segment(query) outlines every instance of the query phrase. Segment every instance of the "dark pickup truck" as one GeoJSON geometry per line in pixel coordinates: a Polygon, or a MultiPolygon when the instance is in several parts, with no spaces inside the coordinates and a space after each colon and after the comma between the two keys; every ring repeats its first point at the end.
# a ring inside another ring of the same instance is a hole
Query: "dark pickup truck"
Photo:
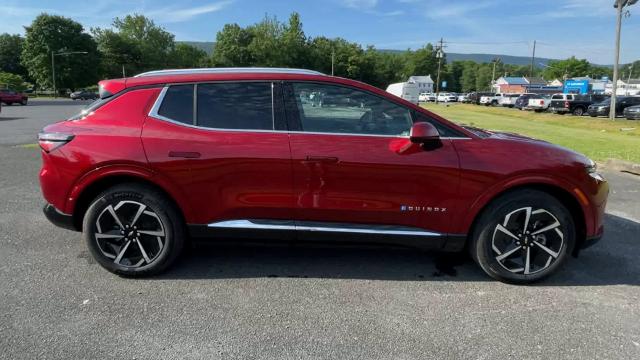
{"type": "Polygon", "coordinates": [[[577,94],[553,94],[550,101],[549,111],[554,113],[563,115],[569,113],[578,116],[584,115],[591,104],[601,102],[607,99],[608,96],[596,94],[587,94],[583,95],[577,94]]]}

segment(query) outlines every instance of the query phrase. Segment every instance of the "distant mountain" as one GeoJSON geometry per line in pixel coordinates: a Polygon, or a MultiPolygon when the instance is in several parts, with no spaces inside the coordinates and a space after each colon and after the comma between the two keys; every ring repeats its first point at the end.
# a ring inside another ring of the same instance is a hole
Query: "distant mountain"
{"type": "Polygon", "coordinates": [[[210,55],[211,54],[213,50],[214,42],[207,42],[187,41],[177,41],[178,43],[182,43],[190,45],[198,48],[205,51],[206,53],[210,55]]]}
{"type": "MultiPolygon", "coordinates": [[[[474,54],[452,53],[447,53],[446,56],[448,61],[464,61],[469,60],[481,63],[491,63],[495,58],[499,58],[503,63],[513,65],[530,65],[531,61],[531,57],[493,54],[474,54]]],[[[199,48],[211,55],[215,42],[209,42],[179,41],[179,42],[188,44],[199,48]]],[[[548,62],[556,59],[542,58],[535,57],[535,67],[541,67],[540,63],[547,66],[548,62]]],[[[381,52],[401,53],[406,50],[380,49],[381,52]]]]}

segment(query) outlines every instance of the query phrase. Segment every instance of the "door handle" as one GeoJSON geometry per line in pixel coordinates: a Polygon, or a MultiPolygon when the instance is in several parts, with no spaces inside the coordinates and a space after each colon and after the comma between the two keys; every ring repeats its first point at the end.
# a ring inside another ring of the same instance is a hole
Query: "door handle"
{"type": "Polygon", "coordinates": [[[198,152],[178,151],[169,151],[168,155],[169,157],[178,158],[186,158],[190,159],[195,158],[200,158],[201,154],[198,152]]]}
{"type": "Polygon", "coordinates": [[[310,156],[306,156],[306,161],[311,162],[317,162],[334,163],[338,163],[340,158],[336,157],[324,156],[312,156],[308,155],[310,156]]]}

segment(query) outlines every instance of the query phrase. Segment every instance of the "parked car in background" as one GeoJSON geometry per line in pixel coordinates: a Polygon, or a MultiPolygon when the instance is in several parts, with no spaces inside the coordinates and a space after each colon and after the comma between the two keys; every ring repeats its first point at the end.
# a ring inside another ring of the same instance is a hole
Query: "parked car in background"
{"type": "Polygon", "coordinates": [[[24,93],[15,91],[11,89],[0,89],[0,102],[1,102],[7,105],[11,105],[15,103],[23,105],[27,105],[28,100],[28,96],[24,93]]]}
{"type": "Polygon", "coordinates": [[[538,96],[538,94],[530,93],[523,93],[517,98],[514,104],[514,107],[518,109],[522,110],[528,105],[528,101],[531,97],[538,96]]]}
{"type": "Polygon", "coordinates": [[[583,95],[577,94],[554,94],[551,98],[551,102],[549,108],[551,112],[562,115],[569,113],[577,116],[581,116],[587,113],[588,108],[592,104],[601,102],[605,100],[608,96],[597,94],[587,94],[583,95]]]}
{"type": "Polygon", "coordinates": [[[549,107],[551,100],[551,95],[536,95],[538,96],[533,96],[529,98],[527,105],[522,109],[527,110],[532,110],[536,112],[541,112],[546,111],[549,107]]]}
{"type": "Polygon", "coordinates": [[[94,100],[98,98],[98,94],[95,92],[89,91],[85,89],[81,89],[81,90],[73,92],[70,94],[70,98],[74,100],[94,100]]]}
{"type": "Polygon", "coordinates": [[[624,117],[629,120],[640,120],[640,105],[634,105],[636,106],[631,106],[624,109],[623,114],[624,117]]]}
{"type": "Polygon", "coordinates": [[[521,94],[504,94],[499,98],[498,103],[500,105],[504,107],[506,107],[513,108],[517,99],[520,95],[521,94]]]}
{"type": "MultiPolygon", "coordinates": [[[[619,96],[616,100],[616,110],[615,112],[616,116],[623,115],[625,109],[629,107],[640,105],[640,96],[624,97],[619,96]]],[[[604,116],[609,116],[611,107],[611,100],[610,98],[598,103],[590,105],[587,112],[591,117],[604,116]]]]}
{"type": "Polygon", "coordinates": [[[388,86],[386,90],[387,92],[399,97],[414,104],[419,104],[419,91],[417,83],[403,82],[400,83],[395,83],[388,86]]]}
{"type": "Polygon", "coordinates": [[[457,102],[457,95],[450,93],[446,92],[442,92],[437,95],[437,101],[440,102],[457,102]]]}
{"type": "Polygon", "coordinates": [[[457,100],[458,102],[462,102],[464,103],[468,102],[468,94],[458,94],[458,98],[457,100]]]}
{"type": "Polygon", "coordinates": [[[480,98],[480,104],[487,106],[496,106],[498,105],[501,98],[502,98],[502,94],[501,93],[497,93],[495,94],[485,95],[480,98]]]}
{"type": "Polygon", "coordinates": [[[435,94],[431,93],[421,93],[419,96],[419,102],[435,102],[436,100],[436,98],[435,94]]]}
{"type": "Polygon", "coordinates": [[[138,277],[160,273],[173,264],[190,238],[239,243],[244,240],[309,244],[320,242],[378,244],[470,253],[479,267],[492,277],[509,283],[530,283],[544,278],[559,270],[570,255],[597,242],[602,237],[608,186],[590,159],[570,149],[518,135],[460,126],[396,96],[360,82],[307,70],[254,68],[156,70],[131,78],[100,81],[100,99],[73,118],[46,126],[38,136],[42,159],[40,183],[45,202],[44,213],[53,224],[82,233],[89,251],[98,264],[116,274],[138,277]],[[312,94],[344,99],[331,107],[318,107],[302,100],[312,94]]]}
{"type": "Polygon", "coordinates": [[[485,92],[471,92],[473,93],[469,93],[467,97],[469,103],[473,103],[479,106],[481,98],[483,96],[493,95],[493,93],[485,92]]]}

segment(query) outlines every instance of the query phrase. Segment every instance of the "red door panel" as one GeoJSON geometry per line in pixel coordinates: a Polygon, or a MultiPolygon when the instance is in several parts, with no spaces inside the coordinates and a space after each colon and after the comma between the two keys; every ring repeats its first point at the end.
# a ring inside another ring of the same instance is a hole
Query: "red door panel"
{"type": "Polygon", "coordinates": [[[194,218],[186,220],[189,224],[207,224],[218,221],[237,219],[291,219],[293,215],[292,178],[288,137],[287,133],[209,130],[180,125],[149,117],[145,124],[142,136],[145,149],[151,166],[168,177],[184,191],[193,207],[194,218]]]}
{"type": "Polygon", "coordinates": [[[450,140],[443,140],[440,148],[433,150],[424,150],[417,145],[411,144],[407,138],[376,136],[363,136],[334,134],[292,133],[291,140],[296,208],[296,220],[383,224],[411,226],[444,233],[448,232],[459,183],[458,157],[450,140]]]}

